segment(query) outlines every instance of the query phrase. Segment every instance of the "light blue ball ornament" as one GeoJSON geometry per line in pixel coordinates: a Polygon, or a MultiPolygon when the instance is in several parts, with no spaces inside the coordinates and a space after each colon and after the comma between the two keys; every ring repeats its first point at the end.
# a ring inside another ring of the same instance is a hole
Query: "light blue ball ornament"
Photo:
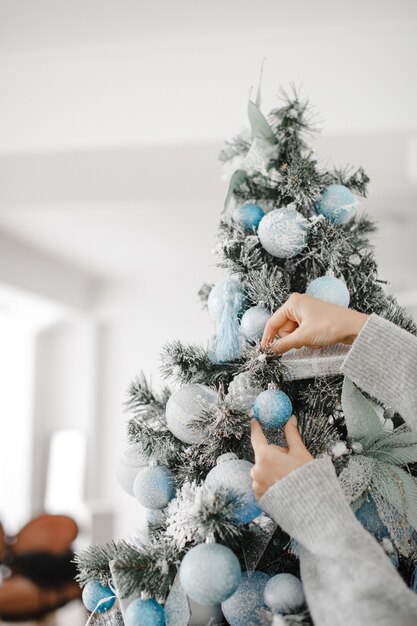
{"type": "Polygon", "coordinates": [[[248,231],[252,231],[257,229],[261,220],[265,215],[264,211],[261,207],[256,204],[252,203],[246,203],[236,208],[233,213],[233,217],[234,221],[240,224],[244,229],[248,231]]]}
{"type": "Polygon", "coordinates": [[[316,204],[316,209],[317,213],[323,215],[331,222],[338,225],[346,223],[355,215],[357,208],[357,200],[354,194],[346,186],[338,184],[331,184],[324,190],[316,204]]]}
{"type": "Polygon", "coordinates": [[[136,599],[129,604],[127,608],[125,618],[126,626],[164,626],[165,619],[164,618],[164,610],[162,606],[153,599],[144,600],[136,599]]]}
{"type": "Polygon", "coordinates": [[[258,228],[258,235],[261,243],[264,249],[273,256],[279,258],[290,258],[300,253],[306,246],[308,241],[309,223],[301,214],[291,207],[285,207],[272,210],[263,217],[258,228]]]}
{"type": "Polygon", "coordinates": [[[215,543],[204,543],[191,548],[184,557],[180,566],[180,579],[182,587],[189,597],[201,604],[210,605],[219,604],[231,596],[238,587],[241,575],[239,560],[232,550],[223,545],[215,543]]]}
{"type": "Polygon", "coordinates": [[[227,489],[233,491],[236,495],[236,507],[234,513],[234,521],[240,524],[244,524],[248,523],[257,517],[262,511],[257,505],[255,496],[252,486],[252,479],[250,474],[253,464],[247,460],[239,459],[233,453],[227,454],[227,458],[224,454],[218,458],[216,466],[210,470],[205,480],[205,484],[210,488],[217,489],[227,489]]]}
{"type": "Polygon", "coordinates": [[[258,615],[259,609],[265,607],[264,598],[264,594],[265,588],[270,578],[269,575],[259,571],[255,571],[251,574],[243,572],[238,589],[232,596],[222,603],[222,608],[224,616],[231,626],[247,626],[252,623],[258,623],[258,615]]]}
{"type": "Polygon", "coordinates": [[[253,410],[255,417],[261,425],[267,428],[282,428],[287,422],[293,411],[293,406],[291,401],[287,394],[280,390],[273,389],[269,389],[260,393],[257,397],[254,403],[253,410]]]}
{"type": "Polygon", "coordinates": [[[249,308],[243,315],[240,322],[242,331],[247,340],[252,341],[256,341],[262,339],[264,329],[267,322],[271,316],[270,312],[265,308],[260,305],[249,308]]]}
{"type": "Polygon", "coordinates": [[[281,573],[270,578],[265,587],[264,596],[265,603],[271,610],[281,614],[294,614],[298,612],[305,603],[305,597],[302,584],[298,578],[291,574],[281,573]]]}
{"type": "Polygon", "coordinates": [[[143,506],[150,509],[161,509],[166,507],[168,503],[175,495],[176,489],[173,474],[168,468],[160,466],[150,466],[139,471],[134,482],[134,494],[139,503],[143,506]]]}
{"type": "Polygon", "coordinates": [[[237,278],[232,277],[215,285],[210,291],[207,302],[208,311],[214,320],[220,323],[224,309],[230,296],[233,295],[233,303],[238,313],[244,308],[245,301],[245,297],[242,285],[237,278]]]}
{"type": "Polygon", "coordinates": [[[315,279],[311,281],[306,290],[306,293],[321,300],[347,308],[349,306],[350,296],[348,289],[343,281],[333,276],[327,276],[327,275],[315,279]]]}
{"type": "Polygon", "coordinates": [[[87,583],[83,589],[82,596],[82,600],[84,605],[88,611],[96,613],[103,613],[111,609],[115,601],[115,594],[109,586],[103,585],[97,581],[92,580],[87,583]]]}

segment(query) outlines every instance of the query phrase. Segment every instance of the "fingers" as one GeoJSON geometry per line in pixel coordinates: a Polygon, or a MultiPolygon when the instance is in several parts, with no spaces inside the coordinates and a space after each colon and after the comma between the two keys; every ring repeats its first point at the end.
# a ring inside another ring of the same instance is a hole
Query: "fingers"
{"type": "Polygon", "coordinates": [[[281,328],[289,321],[296,322],[296,321],[292,312],[291,301],[291,297],[279,308],[275,312],[269,319],[264,329],[263,337],[260,344],[264,347],[273,341],[281,328]]]}
{"type": "Polygon", "coordinates": [[[305,447],[297,427],[297,421],[296,416],[292,415],[285,426],[284,431],[288,447],[290,452],[296,448],[301,448],[305,449],[305,447]]]}
{"type": "Polygon", "coordinates": [[[254,418],[252,418],[251,423],[251,441],[255,456],[255,461],[260,453],[264,448],[268,446],[268,442],[262,430],[262,428],[258,421],[254,418]]]}
{"type": "Polygon", "coordinates": [[[295,348],[300,348],[307,344],[306,343],[305,334],[301,327],[298,327],[297,329],[290,333],[282,337],[271,346],[271,349],[278,354],[283,354],[289,350],[295,348]]]}

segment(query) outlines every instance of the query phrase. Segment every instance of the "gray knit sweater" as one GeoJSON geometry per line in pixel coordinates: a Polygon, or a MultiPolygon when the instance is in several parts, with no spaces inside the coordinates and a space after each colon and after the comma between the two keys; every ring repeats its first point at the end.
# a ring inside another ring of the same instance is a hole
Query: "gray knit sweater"
{"type": "MultiPolygon", "coordinates": [[[[259,506],[299,543],[301,574],[306,597],[315,626],[417,626],[417,595],[406,586],[382,548],[357,520],[345,498],[330,459],[325,458],[311,461],[271,486],[259,500],[259,506]]],[[[417,338],[373,313],[354,342],[340,370],[359,387],[400,413],[411,428],[417,431],[417,338]]]]}

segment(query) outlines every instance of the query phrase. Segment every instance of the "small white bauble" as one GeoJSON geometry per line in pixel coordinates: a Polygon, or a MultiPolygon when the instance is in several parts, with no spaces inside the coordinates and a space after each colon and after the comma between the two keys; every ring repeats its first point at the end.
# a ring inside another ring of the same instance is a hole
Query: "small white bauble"
{"type": "Polygon", "coordinates": [[[290,258],[300,253],[307,246],[309,227],[309,222],[296,210],[290,207],[282,207],[284,208],[275,209],[266,214],[259,223],[258,232],[259,239],[264,249],[276,258],[290,258]]]}
{"type": "Polygon", "coordinates": [[[267,322],[271,316],[270,312],[265,308],[259,305],[250,308],[244,313],[241,319],[241,328],[243,333],[247,340],[252,341],[256,341],[262,339],[264,329],[267,322]]]}
{"type": "Polygon", "coordinates": [[[120,458],[117,474],[117,479],[123,490],[132,496],[134,495],[133,486],[134,481],[139,471],[143,468],[147,466],[149,461],[148,457],[138,450],[138,444],[130,444],[123,452],[120,458]]]}
{"type": "Polygon", "coordinates": [[[253,415],[253,405],[257,397],[264,389],[255,383],[253,375],[251,372],[241,372],[235,376],[229,385],[228,392],[225,399],[229,405],[237,410],[250,415],[253,415]]]}
{"type": "Polygon", "coordinates": [[[190,424],[195,420],[202,415],[203,411],[211,406],[217,399],[217,392],[214,390],[202,384],[189,384],[180,388],[172,394],[167,403],[166,408],[166,416],[167,426],[174,436],[185,443],[198,443],[202,441],[203,435],[203,429],[190,424]]]}
{"type": "Polygon", "coordinates": [[[264,592],[265,603],[270,609],[279,613],[286,614],[296,613],[305,603],[305,597],[301,581],[292,574],[282,573],[270,578],[267,583],[264,592]]]}

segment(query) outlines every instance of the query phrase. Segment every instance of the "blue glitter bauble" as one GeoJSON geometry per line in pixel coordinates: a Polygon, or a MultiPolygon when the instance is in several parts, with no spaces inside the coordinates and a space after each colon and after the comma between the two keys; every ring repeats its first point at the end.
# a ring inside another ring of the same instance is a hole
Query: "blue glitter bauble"
{"type": "Polygon", "coordinates": [[[282,428],[287,422],[292,413],[293,409],[292,403],[287,394],[280,390],[269,389],[260,393],[255,400],[253,408],[254,415],[261,425],[267,428],[282,428]]]}
{"type": "Polygon", "coordinates": [[[167,506],[168,502],[175,496],[176,489],[173,474],[168,468],[160,466],[150,466],[139,471],[134,482],[134,494],[139,503],[143,506],[150,509],[161,509],[167,506]]]}
{"type": "Polygon", "coordinates": [[[129,604],[125,615],[126,626],[164,626],[164,610],[162,606],[153,599],[144,600],[136,599],[129,604]]]}
{"type": "Polygon", "coordinates": [[[237,278],[230,278],[215,285],[211,290],[208,297],[207,304],[208,310],[213,319],[220,323],[222,317],[223,311],[226,304],[226,295],[234,294],[237,312],[240,312],[244,307],[245,301],[245,297],[242,286],[237,278]]]}
{"type": "Polygon", "coordinates": [[[305,598],[302,583],[298,578],[291,574],[282,573],[272,577],[267,583],[264,594],[265,604],[272,610],[282,614],[286,614],[297,613],[301,607],[305,604],[305,598]]]}
{"type": "Polygon", "coordinates": [[[269,575],[255,570],[251,575],[245,572],[242,575],[238,589],[232,596],[222,603],[222,608],[224,616],[231,626],[246,626],[253,622],[257,623],[258,612],[260,608],[264,607],[264,590],[270,578],[269,575]]]}
{"type": "Polygon", "coordinates": [[[239,207],[234,210],[233,215],[233,219],[242,226],[245,230],[250,231],[257,229],[261,220],[265,215],[264,211],[261,207],[256,204],[252,203],[245,203],[239,207]]]}
{"type": "Polygon", "coordinates": [[[332,184],[325,189],[316,204],[316,210],[318,214],[322,214],[331,222],[335,224],[343,224],[349,221],[355,215],[357,206],[357,200],[353,193],[345,186],[338,184],[332,184]]]}
{"type": "Polygon", "coordinates": [[[333,276],[322,276],[311,281],[306,290],[306,293],[321,300],[347,308],[349,306],[350,296],[348,289],[343,281],[333,276]]]}
{"type": "Polygon", "coordinates": [[[252,341],[261,340],[262,338],[264,329],[267,322],[271,316],[271,313],[265,308],[261,306],[255,306],[248,309],[243,315],[241,319],[241,328],[243,333],[247,340],[252,341]]]}
{"type": "Polygon", "coordinates": [[[365,529],[374,536],[377,541],[380,542],[385,538],[390,538],[389,532],[379,515],[377,508],[373,499],[369,496],[356,512],[355,515],[365,529]]]}
{"type": "Polygon", "coordinates": [[[182,586],[189,597],[201,604],[212,605],[221,603],[232,595],[238,587],[241,575],[239,560],[232,550],[223,545],[215,543],[204,543],[191,548],[184,557],[180,566],[180,578],[182,586]]]}
{"type": "Polygon", "coordinates": [[[216,402],[218,396],[215,390],[207,386],[198,383],[185,385],[173,392],[168,401],[166,407],[166,420],[168,428],[176,438],[186,443],[201,443],[204,432],[205,422],[202,420],[200,429],[195,422],[198,418],[203,416],[204,411],[208,409],[212,404],[216,402]]]}
{"type": "Polygon", "coordinates": [[[215,489],[231,489],[236,495],[237,499],[236,508],[234,512],[234,520],[240,524],[245,524],[250,522],[263,511],[257,506],[254,492],[252,488],[252,479],[250,474],[253,464],[246,460],[242,459],[232,459],[220,462],[213,468],[209,472],[205,480],[205,484],[209,487],[215,489]]]}
{"type": "Polygon", "coordinates": [[[261,221],[258,228],[258,235],[263,248],[273,256],[279,258],[290,258],[300,253],[307,246],[309,227],[309,222],[298,212],[295,209],[288,207],[271,210],[261,221]]]}
{"type": "Polygon", "coordinates": [[[87,583],[83,589],[82,596],[82,600],[84,605],[89,612],[102,613],[111,609],[115,601],[115,594],[109,586],[103,585],[97,581],[92,580],[87,583]],[[100,604],[100,601],[108,598],[100,604]]]}

